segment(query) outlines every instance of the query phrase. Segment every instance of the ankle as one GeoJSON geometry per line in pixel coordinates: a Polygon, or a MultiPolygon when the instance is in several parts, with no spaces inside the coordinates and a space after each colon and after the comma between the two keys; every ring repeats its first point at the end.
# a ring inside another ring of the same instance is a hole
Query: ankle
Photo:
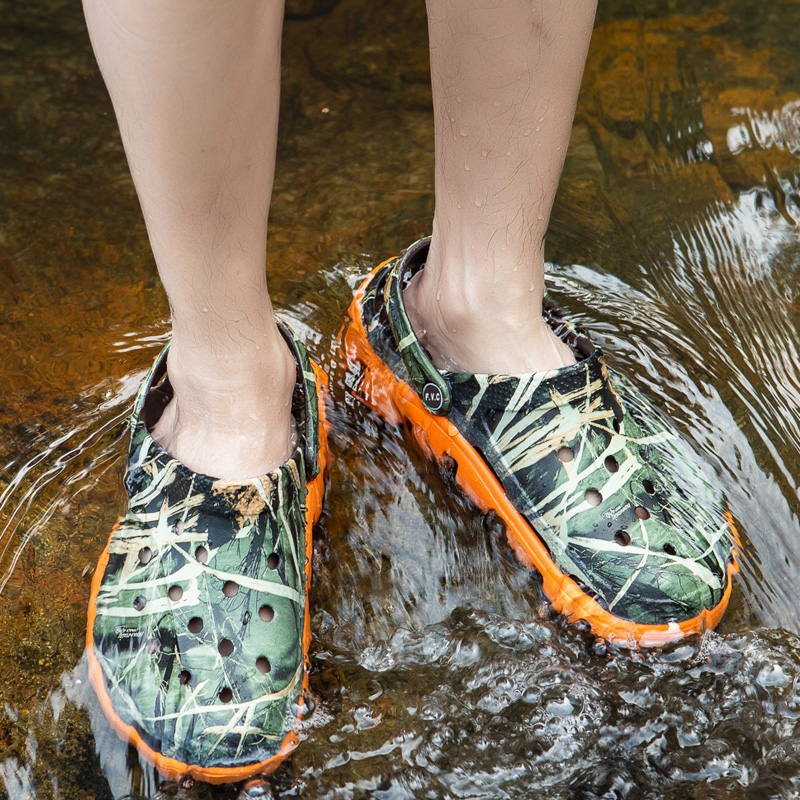
{"type": "Polygon", "coordinates": [[[427,273],[427,267],[412,280],[404,293],[405,305],[412,327],[437,368],[470,373],[519,374],[553,369],[575,363],[571,349],[557,338],[542,316],[543,285],[528,286],[522,293],[512,280],[506,291],[491,291],[487,286],[481,290],[480,282],[441,280],[435,272],[427,273]]]}
{"type": "Polygon", "coordinates": [[[183,348],[176,341],[171,345],[168,360],[168,373],[175,397],[181,407],[197,416],[203,416],[232,431],[248,425],[240,416],[251,408],[254,422],[264,415],[266,406],[284,408],[289,414],[297,367],[285,341],[281,339],[263,347],[243,347],[239,350],[230,349],[215,351],[211,348],[199,351],[183,348]]]}
{"type": "Polygon", "coordinates": [[[296,441],[296,427],[290,411],[296,372],[295,362],[286,344],[281,339],[278,348],[247,353],[229,353],[224,357],[208,352],[200,355],[171,347],[168,360],[168,372],[174,395],[150,433],[163,448],[193,471],[221,478],[244,479],[264,474],[283,464],[293,451],[296,441]]]}

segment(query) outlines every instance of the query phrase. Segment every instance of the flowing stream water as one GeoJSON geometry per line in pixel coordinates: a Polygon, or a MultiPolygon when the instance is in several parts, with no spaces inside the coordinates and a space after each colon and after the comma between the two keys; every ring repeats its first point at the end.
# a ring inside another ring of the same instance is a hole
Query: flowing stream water
{"type": "MultiPolygon", "coordinates": [[[[336,337],[354,285],[370,268],[428,231],[432,213],[433,142],[424,3],[342,1],[315,17],[286,19],[278,173],[270,227],[269,278],[276,304],[330,374],[333,470],[314,550],[312,685],[316,702],[299,748],[260,788],[262,796],[318,798],[559,798],[800,798],[800,334],[800,69],[800,2],[603,0],[599,14],[547,250],[550,291],[603,346],[610,364],[675,420],[721,490],[742,534],[743,547],[731,605],[718,630],[664,651],[616,651],[551,612],[536,579],[482,520],[454,483],[423,458],[404,432],[382,424],[346,395],[336,337]]],[[[168,307],[158,282],[109,102],[90,50],[78,3],[61,0],[0,1],[0,343],[0,788],[10,798],[235,798],[242,787],[165,782],[115,737],[88,687],[83,651],[89,582],[108,533],[125,506],[121,483],[126,447],[122,423],[142,375],[167,336],[168,307]]]]}

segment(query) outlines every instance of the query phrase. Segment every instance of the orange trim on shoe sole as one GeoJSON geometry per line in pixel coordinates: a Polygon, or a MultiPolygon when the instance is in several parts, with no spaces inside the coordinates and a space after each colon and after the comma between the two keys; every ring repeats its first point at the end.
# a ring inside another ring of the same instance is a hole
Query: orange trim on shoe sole
{"type": "MultiPolygon", "coordinates": [[[[345,323],[343,343],[348,361],[360,361],[364,368],[359,390],[368,405],[396,426],[403,418],[411,422],[413,435],[429,457],[440,458],[447,455],[457,462],[456,481],[482,512],[496,511],[505,522],[507,538],[523,565],[537,570],[542,575],[544,592],[558,612],[567,616],[570,622],[585,618],[596,635],[619,645],[653,647],[663,646],[717,625],[728,605],[732,588],[732,577],[738,570],[735,546],[732,561],[727,564],[727,586],[719,603],[688,620],[661,624],[646,624],[623,620],[605,609],[557,567],[544,543],[524,517],[512,504],[494,473],[449,420],[432,414],[425,409],[415,391],[396,376],[370,345],[363,325],[361,305],[368,278],[356,292],[345,323]]],[[[740,540],[730,514],[726,510],[725,515],[735,542],[740,546],[740,540]]],[[[379,265],[370,275],[371,279],[385,264],[379,265]]]]}
{"type": "MultiPolygon", "coordinates": [[[[92,581],[87,624],[86,649],[90,680],[106,717],[119,737],[135,747],[145,761],[156,768],[165,779],[174,780],[185,775],[212,784],[232,783],[260,774],[266,774],[275,770],[300,741],[296,732],[290,731],[283,740],[280,750],[268,759],[254,764],[240,767],[204,767],[186,764],[178,760],[166,757],[149,746],[136,729],[126,723],[116,714],[106,688],[102,669],[93,649],[93,627],[96,615],[95,603],[109,557],[108,547],[122,517],[120,517],[100,558],[92,581]]],[[[309,587],[311,578],[312,542],[312,528],[321,513],[325,479],[329,456],[327,446],[327,422],[325,414],[324,399],[328,392],[328,380],[324,372],[312,361],[317,382],[320,431],[319,438],[319,474],[307,484],[306,511],[306,601],[303,640],[304,671],[300,699],[308,692],[309,648],[311,637],[309,602],[309,587]]],[[[302,712],[298,710],[298,721],[302,712]]]]}

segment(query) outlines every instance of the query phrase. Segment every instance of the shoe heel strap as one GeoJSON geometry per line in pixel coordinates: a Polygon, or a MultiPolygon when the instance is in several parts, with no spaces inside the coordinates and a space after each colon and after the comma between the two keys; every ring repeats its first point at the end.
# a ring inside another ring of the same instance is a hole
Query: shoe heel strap
{"type": "Polygon", "coordinates": [[[310,478],[316,477],[319,471],[318,457],[319,449],[319,399],[316,377],[305,347],[292,330],[284,321],[276,317],[278,328],[291,350],[296,362],[298,373],[298,380],[302,382],[304,402],[304,427],[303,436],[305,445],[304,450],[306,474],[310,478]]]}
{"type": "Polygon", "coordinates": [[[402,295],[403,286],[406,282],[406,275],[427,252],[430,242],[428,238],[419,241],[412,245],[401,258],[394,262],[386,281],[384,291],[384,302],[390,327],[400,354],[411,378],[413,386],[425,408],[431,413],[437,415],[446,415],[450,407],[451,399],[449,386],[432,362],[414,332],[407,315],[402,295]]]}

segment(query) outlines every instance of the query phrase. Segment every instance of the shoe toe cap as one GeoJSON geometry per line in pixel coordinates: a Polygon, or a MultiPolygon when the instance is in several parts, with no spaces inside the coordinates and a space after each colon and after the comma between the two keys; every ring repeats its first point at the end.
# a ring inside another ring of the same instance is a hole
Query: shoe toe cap
{"type": "Polygon", "coordinates": [[[93,656],[100,666],[107,696],[116,717],[127,730],[128,738],[140,737],[139,750],[150,751],[151,760],[169,759],[186,768],[239,768],[265,761],[278,754],[285,747],[297,720],[303,676],[302,655],[293,674],[268,676],[258,669],[220,668],[211,652],[203,654],[198,647],[185,655],[182,664],[172,655],[153,660],[129,659],[117,652],[103,654],[95,643],[93,656]]]}
{"type": "Polygon", "coordinates": [[[296,721],[304,675],[302,610],[286,598],[271,596],[265,605],[263,595],[242,590],[230,601],[239,603],[235,617],[222,603],[176,604],[161,610],[163,587],[149,584],[99,596],[90,659],[96,673],[93,679],[102,700],[105,695],[115,726],[138,746],[151,760],[170,759],[189,768],[238,768],[268,760],[286,748],[296,721]]]}
{"type": "Polygon", "coordinates": [[[592,536],[575,537],[570,543],[568,552],[580,581],[606,610],[618,617],[638,623],[656,625],[690,620],[716,607],[723,601],[728,583],[728,564],[732,556],[727,522],[722,514],[714,521],[708,512],[702,513],[698,509],[696,518],[666,521],[652,517],[645,521],[632,513],[625,514],[611,525],[600,526],[592,536]]]}

